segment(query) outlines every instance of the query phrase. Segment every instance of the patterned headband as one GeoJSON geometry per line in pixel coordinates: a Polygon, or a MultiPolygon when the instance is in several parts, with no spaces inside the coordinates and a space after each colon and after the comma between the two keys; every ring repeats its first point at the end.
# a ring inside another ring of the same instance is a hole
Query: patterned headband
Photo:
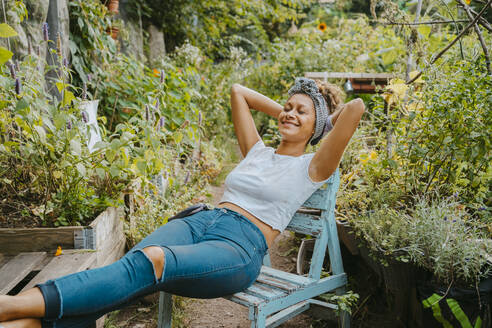
{"type": "Polygon", "coordinates": [[[299,93],[306,94],[310,96],[314,104],[316,117],[315,128],[315,132],[311,137],[308,142],[312,145],[316,145],[321,139],[323,137],[325,128],[329,114],[327,109],[327,105],[325,99],[319,91],[318,87],[313,79],[301,77],[295,79],[295,84],[288,90],[289,98],[293,95],[299,93]]]}

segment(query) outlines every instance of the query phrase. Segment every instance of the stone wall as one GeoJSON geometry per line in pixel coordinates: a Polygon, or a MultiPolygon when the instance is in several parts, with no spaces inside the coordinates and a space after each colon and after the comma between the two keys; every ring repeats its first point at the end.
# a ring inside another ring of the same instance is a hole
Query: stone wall
{"type": "Polygon", "coordinates": [[[136,58],[144,61],[146,60],[144,52],[144,37],[143,24],[141,16],[137,13],[131,13],[133,17],[130,17],[130,13],[131,9],[128,4],[128,0],[120,0],[119,9],[119,14],[118,18],[121,18],[124,22],[125,27],[128,34],[128,42],[122,42],[122,46],[121,50],[128,55],[132,55],[136,58]],[[138,15],[138,18],[134,17],[138,15]]]}
{"type": "Polygon", "coordinates": [[[166,52],[164,38],[164,33],[155,26],[151,24],[148,29],[149,37],[149,61],[151,65],[157,62],[164,56],[166,52]]]}
{"type": "Polygon", "coordinates": [[[68,45],[69,35],[69,23],[68,0],[24,0],[28,13],[28,17],[21,22],[15,11],[15,0],[5,0],[7,23],[15,29],[19,37],[9,38],[10,42],[11,50],[14,54],[15,58],[19,59],[28,54],[29,48],[29,41],[34,49],[37,45],[41,45],[40,50],[40,55],[45,57],[46,51],[46,47],[44,47],[42,31],[42,26],[45,21],[50,25],[50,39],[55,40],[59,31],[62,41],[64,55],[69,57],[69,49],[68,45]]]}
{"type": "MultiPolygon", "coordinates": [[[[10,48],[14,55],[14,59],[20,59],[31,51],[35,53],[39,52],[40,58],[46,58],[48,63],[53,64],[51,56],[48,52],[46,44],[43,40],[42,27],[46,21],[49,26],[49,38],[54,41],[49,43],[50,47],[55,48],[58,34],[61,38],[63,55],[70,61],[69,38],[69,19],[68,0],[23,0],[28,12],[28,18],[21,22],[15,11],[15,0],[4,0],[6,8],[7,22],[18,32],[18,37],[10,38],[10,48]]],[[[147,61],[146,54],[149,59],[147,63],[151,65],[166,53],[164,35],[161,30],[152,25],[147,27],[139,16],[133,13],[131,19],[128,11],[128,0],[120,0],[120,12],[116,18],[121,18],[124,22],[124,26],[128,40],[121,42],[121,51],[140,60],[147,61]],[[144,53],[144,37],[148,37],[148,53],[144,53]]],[[[57,91],[50,88],[51,82],[46,85],[51,93],[58,96],[57,91]]],[[[0,45],[7,47],[6,39],[1,39],[0,45]]],[[[47,80],[54,76],[54,72],[47,73],[47,80]]],[[[0,10],[0,21],[3,21],[3,14],[0,10]]]]}
{"type": "MultiPolygon", "coordinates": [[[[28,17],[21,22],[20,18],[15,11],[15,0],[5,0],[6,16],[7,23],[15,29],[18,34],[18,37],[9,38],[10,49],[14,54],[14,59],[20,59],[25,56],[31,51],[36,54],[39,50],[39,57],[47,59],[48,63],[52,64],[53,62],[47,50],[47,44],[43,40],[42,26],[46,21],[49,26],[49,36],[51,40],[55,40],[48,46],[56,48],[56,41],[59,32],[61,38],[63,55],[70,59],[69,46],[69,23],[68,0],[24,0],[28,13],[28,17]]],[[[57,90],[49,90],[52,94],[58,96],[57,90]]],[[[4,40],[2,46],[9,46],[4,40]]]]}

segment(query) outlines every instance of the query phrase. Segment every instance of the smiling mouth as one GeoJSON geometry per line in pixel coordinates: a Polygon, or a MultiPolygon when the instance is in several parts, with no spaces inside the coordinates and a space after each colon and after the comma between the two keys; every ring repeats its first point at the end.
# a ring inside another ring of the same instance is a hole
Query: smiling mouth
{"type": "Polygon", "coordinates": [[[287,125],[298,126],[298,125],[291,122],[282,122],[283,125],[287,125]]]}

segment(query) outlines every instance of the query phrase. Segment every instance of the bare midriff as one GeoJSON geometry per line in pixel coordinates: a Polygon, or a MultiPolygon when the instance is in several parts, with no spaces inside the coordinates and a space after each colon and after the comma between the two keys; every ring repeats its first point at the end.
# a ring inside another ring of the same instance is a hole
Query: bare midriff
{"type": "Polygon", "coordinates": [[[241,214],[247,218],[257,226],[262,232],[266,240],[269,250],[274,240],[280,233],[280,231],[274,229],[270,226],[257,218],[242,208],[232,203],[228,202],[223,202],[216,206],[219,207],[225,207],[241,214]]]}

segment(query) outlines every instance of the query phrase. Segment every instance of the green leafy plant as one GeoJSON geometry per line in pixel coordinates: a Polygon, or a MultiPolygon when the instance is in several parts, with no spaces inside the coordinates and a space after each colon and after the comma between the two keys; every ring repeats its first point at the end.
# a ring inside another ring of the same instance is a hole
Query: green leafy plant
{"type": "Polygon", "coordinates": [[[359,295],[351,290],[347,292],[340,295],[332,294],[333,293],[324,294],[320,295],[320,298],[327,302],[329,302],[337,305],[338,307],[336,311],[337,316],[340,316],[342,312],[346,312],[352,315],[352,308],[358,303],[359,295]]]}
{"type": "Polygon", "coordinates": [[[95,79],[106,71],[116,52],[116,43],[107,32],[111,26],[111,19],[106,6],[98,1],[82,1],[78,0],[69,2],[70,24],[70,50],[72,57],[72,63],[77,79],[73,81],[75,84],[88,83],[89,81],[88,75],[92,75],[95,79]]]}
{"type": "Polygon", "coordinates": [[[42,74],[38,68],[38,58],[30,56],[18,66],[13,64],[1,67],[0,80],[2,87],[0,92],[2,121],[0,126],[3,136],[0,146],[0,188],[8,196],[3,200],[1,208],[3,218],[8,216],[7,225],[15,225],[16,219],[30,217],[43,226],[74,225],[81,224],[109,205],[115,203],[118,191],[122,189],[118,177],[106,175],[108,167],[103,160],[104,148],[91,154],[85,146],[87,139],[87,128],[82,120],[69,78],[69,69],[63,64],[63,60],[54,49],[52,55],[57,56],[59,62],[57,87],[62,95],[61,99],[54,102],[45,95],[42,74]],[[96,172],[104,173],[98,176],[96,172]]]}
{"type": "Polygon", "coordinates": [[[291,21],[296,21],[304,16],[303,11],[312,4],[313,0],[271,1],[242,1],[236,0],[227,2],[217,1],[169,1],[164,3],[154,0],[143,1],[128,1],[128,12],[133,13],[133,19],[138,20],[138,13],[146,18],[144,22],[147,25],[152,24],[164,30],[166,43],[166,49],[173,50],[183,44],[187,38],[193,45],[199,47],[208,57],[217,62],[228,58],[228,50],[231,46],[240,47],[248,51],[249,55],[258,55],[275,36],[285,33],[289,27],[291,21]]]}
{"type": "Polygon", "coordinates": [[[411,261],[433,273],[437,280],[448,284],[453,282],[464,285],[471,285],[490,274],[491,266],[486,257],[492,251],[492,242],[480,228],[475,226],[461,204],[454,197],[448,198],[442,198],[436,197],[436,200],[421,198],[410,208],[396,210],[383,205],[379,208],[352,221],[357,233],[380,259],[389,258],[396,258],[404,262],[411,261]]]}

